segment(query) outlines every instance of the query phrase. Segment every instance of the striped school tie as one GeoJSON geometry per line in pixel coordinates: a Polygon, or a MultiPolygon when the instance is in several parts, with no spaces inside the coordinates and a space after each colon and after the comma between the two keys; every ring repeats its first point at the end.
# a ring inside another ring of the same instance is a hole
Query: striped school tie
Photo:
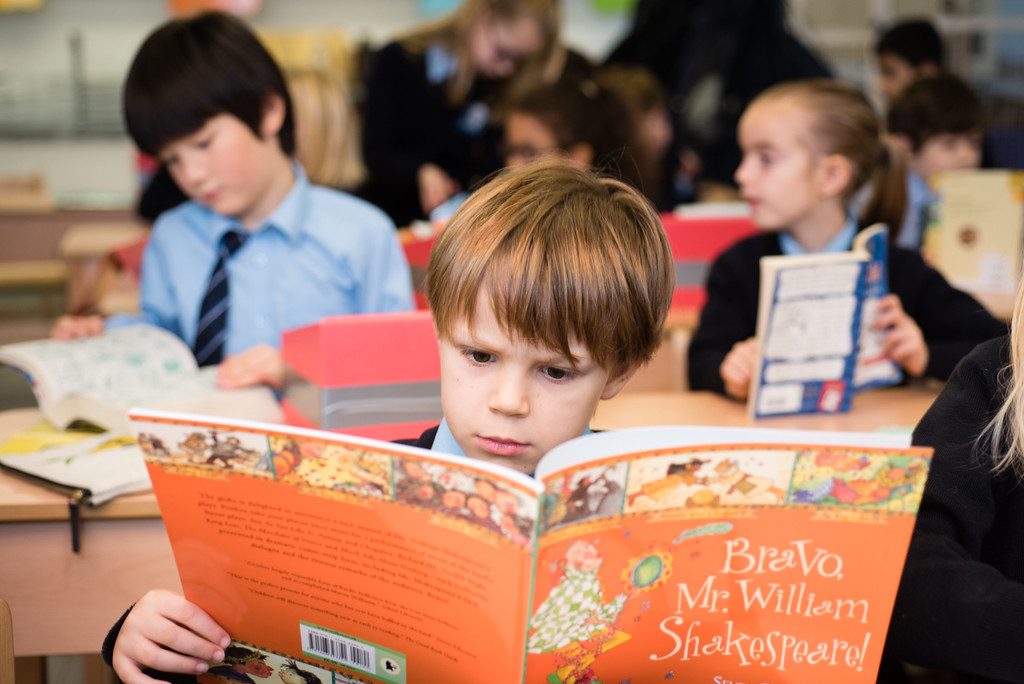
{"type": "Polygon", "coordinates": [[[223,235],[220,242],[217,261],[211,274],[200,312],[194,351],[197,362],[200,366],[214,365],[222,362],[229,300],[227,262],[231,257],[245,242],[247,233],[231,229],[223,235]]]}

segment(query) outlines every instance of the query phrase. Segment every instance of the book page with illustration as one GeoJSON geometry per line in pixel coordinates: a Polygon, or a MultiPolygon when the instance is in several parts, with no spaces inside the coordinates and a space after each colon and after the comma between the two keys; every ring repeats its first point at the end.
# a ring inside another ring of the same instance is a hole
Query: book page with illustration
{"type": "Polygon", "coordinates": [[[271,390],[261,387],[229,392],[216,388],[215,367],[199,369],[189,347],[171,332],[155,326],[140,323],[106,330],[97,336],[68,340],[46,339],[0,346],[0,360],[21,372],[30,383],[43,416],[58,428],[66,428],[79,419],[122,434],[130,432],[127,410],[134,406],[147,406],[232,416],[248,415],[260,420],[280,421],[280,410],[271,390]]]}
{"type": "Polygon", "coordinates": [[[332,673],[362,682],[438,681],[432,675],[444,673],[447,682],[476,682],[481,671],[492,670],[504,677],[522,671],[526,632],[525,597],[529,595],[540,488],[534,480],[514,471],[400,445],[299,428],[218,421],[195,416],[133,411],[133,420],[176,559],[185,595],[208,611],[238,641],[237,648],[266,653],[265,660],[279,670],[288,660],[330,682],[332,673]]]}

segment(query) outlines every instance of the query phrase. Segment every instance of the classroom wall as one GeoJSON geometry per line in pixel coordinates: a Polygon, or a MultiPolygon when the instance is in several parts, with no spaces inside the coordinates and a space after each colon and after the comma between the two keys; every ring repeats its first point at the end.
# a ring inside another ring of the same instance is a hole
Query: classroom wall
{"type": "MultiPolygon", "coordinates": [[[[76,35],[81,47],[80,66],[87,80],[122,80],[132,56],[146,34],[167,17],[165,0],[46,0],[38,11],[0,14],[0,104],[20,87],[69,78],[73,68],[71,43],[76,35]]],[[[56,139],[14,140],[0,137],[0,176],[44,172],[51,191],[60,199],[105,204],[124,204],[130,202],[135,189],[132,146],[127,139],[83,140],[67,137],[56,139]]],[[[273,29],[343,28],[354,41],[366,40],[375,45],[425,19],[419,10],[421,0],[263,0],[261,12],[250,20],[255,27],[273,29]]],[[[624,13],[606,13],[596,10],[591,0],[562,0],[565,42],[594,59],[602,59],[628,29],[632,18],[624,13]]]]}

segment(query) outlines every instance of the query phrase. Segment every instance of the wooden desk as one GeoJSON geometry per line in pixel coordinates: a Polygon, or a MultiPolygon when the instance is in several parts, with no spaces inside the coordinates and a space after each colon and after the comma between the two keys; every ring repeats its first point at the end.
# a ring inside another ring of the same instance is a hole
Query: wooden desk
{"type": "Polygon", "coordinates": [[[852,410],[848,413],[787,416],[755,420],[748,418],[745,405],[710,392],[622,392],[613,399],[600,402],[591,424],[594,429],[613,429],[635,426],[668,424],[683,425],[753,426],[773,428],[848,431],[874,431],[890,428],[912,428],[934,400],[940,388],[935,385],[890,388],[866,392],[854,398],[852,410]]]}
{"type": "MultiPolygon", "coordinates": [[[[98,508],[83,511],[82,546],[80,554],[71,553],[70,525],[66,498],[0,472],[0,593],[10,604],[13,617],[16,656],[98,653],[106,632],[127,607],[149,589],[161,587],[180,592],[180,585],[168,540],[152,493],[123,497],[98,508]]],[[[40,416],[36,409],[21,409],[0,413],[0,439],[38,423],[40,416]]]]}

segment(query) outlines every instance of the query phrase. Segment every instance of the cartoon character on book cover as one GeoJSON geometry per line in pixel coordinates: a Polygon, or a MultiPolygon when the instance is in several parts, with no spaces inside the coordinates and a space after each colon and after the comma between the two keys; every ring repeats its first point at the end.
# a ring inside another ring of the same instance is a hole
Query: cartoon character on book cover
{"type": "Polygon", "coordinates": [[[559,663],[564,663],[547,681],[574,684],[590,681],[593,674],[590,665],[603,653],[629,640],[632,636],[618,628],[615,623],[627,600],[627,595],[622,593],[606,601],[598,574],[603,560],[595,545],[583,540],[577,540],[571,544],[565,554],[562,578],[536,610],[530,622],[528,651],[534,653],[557,652],[559,663]]]}

